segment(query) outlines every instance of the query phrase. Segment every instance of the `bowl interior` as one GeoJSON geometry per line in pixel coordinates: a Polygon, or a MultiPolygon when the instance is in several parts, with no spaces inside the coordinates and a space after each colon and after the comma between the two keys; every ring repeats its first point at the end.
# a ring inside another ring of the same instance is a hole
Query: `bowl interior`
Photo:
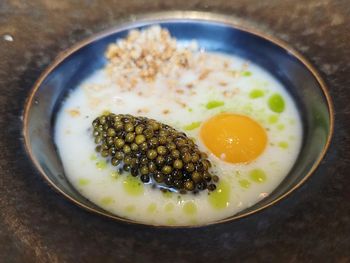
{"type": "MultiPolygon", "coordinates": [[[[258,34],[218,22],[173,19],[155,22],[166,28],[181,42],[186,42],[194,39],[198,41],[200,47],[210,51],[222,52],[228,54],[233,54],[250,60],[264,68],[279,80],[288,90],[297,104],[302,118],[304,134],[302,148],[297,161],[288,175],[273,193],[255,205],[230,218],[231,219],[239,217],[260,209],[272,203],[287,194],[308,177],[323,156],[329,142],[329,138],[332,131],[332,116],[329,99],[323,85],[307,63],[292,54],[294,53],[275,42],[258,34]]],[[[24,124],[24,133],[27,149],[36,166],[52,186],[76,203],[93,211],[117,218],[93,204],[78,193],[67,180],[53,140],[54,125],[57,112],[70,89],[75,87],[94,71],[104,66],[106,62],[104,52],[108,44],[119,38],[126,36],[128,30],[153,24],[152,20],[113,30],[97,37],[93,40],[82,43],[57,59],[49,69],[44,73],[35,86],[27,103],[24,124]]]]}

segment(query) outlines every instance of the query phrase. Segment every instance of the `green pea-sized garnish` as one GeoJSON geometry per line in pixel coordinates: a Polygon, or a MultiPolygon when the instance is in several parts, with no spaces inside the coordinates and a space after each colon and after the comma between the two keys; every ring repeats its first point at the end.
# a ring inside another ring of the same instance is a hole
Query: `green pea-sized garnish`
{"type": "Polygon", "coordinates": [[[223,101],[211,100],[213,101],[209,101],[206,105],[206,108],[209,109],[213,109],[219,107],[224,106],[225,103],[223,101]]]}
{"type": "Polygon", "coordinates": [[[280,94],[274,93],[276,94],[271,95],[268,100],[268,105],[271,111],[278,113],[282,113],[284,111],[285,107],[285,102],[283,98],[280,94]]]}

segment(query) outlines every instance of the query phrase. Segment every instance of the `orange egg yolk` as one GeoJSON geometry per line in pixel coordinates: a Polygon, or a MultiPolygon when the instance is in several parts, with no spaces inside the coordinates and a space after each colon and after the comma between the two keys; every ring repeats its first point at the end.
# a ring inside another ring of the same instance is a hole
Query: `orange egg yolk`
{"type": "Polygon", "coordinates": [[[205,122],[203,124],[200,131],[200,135],[201,139],[205,145],[214,155],[223,160],[230,163],[247,163],[252,161],[258,157],[265,149],[267,142],[267,135],[263,127],[255,121],[247,116],[229,113],[221,113],[211,118],[205,122]]]}

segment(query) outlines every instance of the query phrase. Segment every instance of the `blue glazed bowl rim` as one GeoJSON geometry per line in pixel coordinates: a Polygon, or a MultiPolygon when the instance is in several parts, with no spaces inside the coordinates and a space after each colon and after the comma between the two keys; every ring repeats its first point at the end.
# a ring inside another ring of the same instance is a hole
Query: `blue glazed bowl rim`
{"type": "MultiPolygon", "coordinates": [[[[29,135],[28,115],[35,100],[35,96],[36,92],[49,74],[54,71],[57,66],[75,52],[87,45],[93,42],[115,33],[129,30],[133,28],[168,22],[176,23],[187,22],[209,23],[223,25],[243,31],[244,31],[273,43],[284,50],[290,55],[297,59],[313,76],[317,82],[326,100],[330,118],[329,121],[329,131],[324,148],[317,159],[304,177],[295,185],[287,191],[269,203],[250,211],[212,222],[204,224],[184,226],[171,226],[171,228],[187,228],[199,227],[222,223],[240,219],[263,210],[277,203],[288,196],[303,184],[315,171],[320,164],[328,149],[333,135],[334,127],[334,109],[332,100],[325,82],[312,64],[300,53],[281,40],[265,32],[261,32],[245,21],[231,16],[209,12],[187,11],[168,11],[139,15],[135,15],[131,21],[122,21],[116,26],[101,32],[77,43],[63,52],[59,53],[52,63],[45,69],[33,86],[26,101],[23,114],[23,132],[25,148],[32,162],[49,185],[57,192],[61,194],[70,201],[90,212],[105,216],[109,218],[127,223],[150,226],[150,224],[146,224],[109,214],[86,205],[71,197],[56,185],[46,174],[33,153],[29,135]]],[[[152,225],[158,227],[163,227],[167,228],[170,226],[164,226],[152,225]]]]}

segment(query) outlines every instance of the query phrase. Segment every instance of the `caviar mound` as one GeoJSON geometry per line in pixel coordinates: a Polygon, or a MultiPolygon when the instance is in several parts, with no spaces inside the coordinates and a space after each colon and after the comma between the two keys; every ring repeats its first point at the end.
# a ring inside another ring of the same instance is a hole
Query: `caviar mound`
{"type": "Polygon", "coordinates": [[[205,153],[200,151],[192,139],[188,138],[185,133],[178,131],[170,126],[145,117],[137,117],[127,114],[115,114],[112,113],[99,116],[92,122],[93,130],[93,135],[96,145],[96,150],[103,157],[107,158],[121,173],[124,171],[129,172],[132,176],[139,177],[143,183],[153,183],[160,189],[174,190],[181,193],[201,191],[207,189],[210,191],[216,190],[216,186],[214,182],[218,182],[218,177],[210,174],[209,169],[212,166],[205,153]]]}

